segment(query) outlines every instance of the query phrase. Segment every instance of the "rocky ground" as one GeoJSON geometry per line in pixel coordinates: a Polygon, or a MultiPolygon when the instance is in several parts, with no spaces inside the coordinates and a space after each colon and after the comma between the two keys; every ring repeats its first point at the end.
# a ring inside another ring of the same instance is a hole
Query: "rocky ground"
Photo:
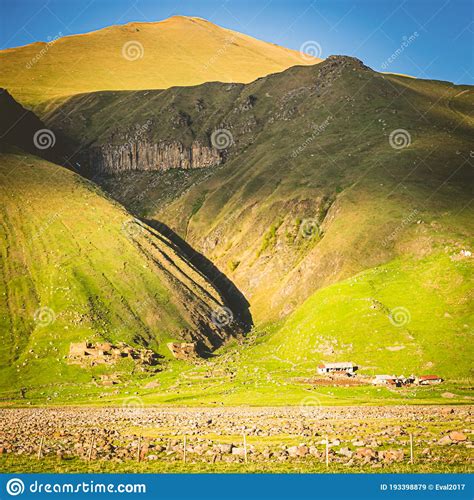
{"type": "Polygon", "coordinates": [[[362,466],[385,469],[393,464],[410,463],[410,435],[413,439],[415,461],[448,466],[461,463],[468,468],[472,465],[473,432],[472,427],[473,407],[315,407],[311,406],[266,408],[140,408],[137,401],[129,401],[127,406],[120,408],[50,408],[0,409],[0,452],[3,461],[18,456],[44,460],[54,458],[58,460],[101,461],[113,463],[136,461],[158,465],[165,462],[196,463],[280,463],[295,461],[306,461],[358,467],[362,466]]]}

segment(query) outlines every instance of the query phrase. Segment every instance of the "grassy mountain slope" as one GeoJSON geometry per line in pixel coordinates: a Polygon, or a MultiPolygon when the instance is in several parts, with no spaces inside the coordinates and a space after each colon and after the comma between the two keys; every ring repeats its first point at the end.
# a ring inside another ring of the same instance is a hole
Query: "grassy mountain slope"
{"type": "MultiPolygon", "coordinates": [[[[313,67],[296,67],[246,85],[213,83],[158,92],[103,92],[56,100],[43,108],[46,124],[82,146],[82,154],[94,148],[121,148],[128,143],[166,143],[174,140],[188,146],[195,141],[212,146],[211,133],[224,128],[233,139],[221,152],[223,163],[209,168],[122,172],[103,178],[94,177],[116,198],[142,218],[166,224],[205,255],[236,283],[250,302],[257,328],[245,339],[218,349],[216,357],[197,366],[174,361],[170,369],[156,375],[160,390],[148,390],[139,381],[133,386],[148,403],[308,404],[445,401],[441,393],[453,391],[452,402],[469,402],[472,348],[472,169],[471,149],[473,96],[472,87],[377,74],[352,58],[332,57],[313,67]],[[449,380],[439,388],[414,388],[398,391],[367,386],[351,387],[312,386],[303,381],[313,377],[320,361],[356,361],[362,373],[419,374],[435,372],[449,380]],[[148,122],[152,124],[137,138],[134,132],[148,122]]],[[[107,401],[118,402],[110,392],[107,401]]]]}
{"type": "Polygon", "coordinates": [[[154,124],[146,135],[150,143],[175,139],[187,145],[194,139],[210,145],[212,132],[222,127],[232,135],[232,144],[221,152],[225,161],[217,167],[185,171],[119,173],[102,181],[110,192],[139,215],[164,221],[229,275],[251,302],[253,314],[259,323],[278,320],[300,305],[318,289],[404,255],[422,257],[450,244],[468,248],[472,228],[469,183],[473,176],[468,143],[472,130],[473,91],[470,87],[377,74],[351,58],[331,57],[322,63],[308,68],[298,67],[243,85],[206,84],[198,87],[146,93],[103,93],[73,97],[56,110],[45,115],[47,123],[91,148],[123,142],[129,132],[149,120],[154,124]],[[405,148],[392,147],[390,137],[394,133],[408,141],[405,148]],[[187,126],[172,127],[176,114],[188,116],[187,126]],[[197,101],[204,109],[196,110],[197,101]]]}
{"type": "Polygon", "coordinates": [[[469,259],[461,256],[458,248],[452,247],[419,259],[401,258],[393,260],[389,264],[368,270],[349,279],[325,288],[315,293],[289,316],[280,330],[254,349],[250,357],[283,366],[290,363],[296,373],[310,375],[316,356],[325,361],[354,360],[360,367],[360,373],[371,374],[381,373],[416,374],[438,373],[448,379],[461,379],[473,376],[471,360],[474,353],[472,342],[472,316],[471,299],[472,267],[469,259]]]}
{"type": "Polygon", "coordinates": [[[0,77],[0,86],[6,87],[14,97],[26,105],[34,105],[48,98],[100,90],[151,89],[193,85],[208,81],[249,82],[261,76],[280,71],[297,64],[313,64],[320,61],[303,55],[298,52],[257,40],[253,38],[218,26],[199,18],[176,16],[160,22],[150,23],[131,23],[119,26],[113,26],[82,35],[75,35],[6,50],[0,52],[0,63],[2,70],[0,77]]]}
{"type": "Polygon", "coordinates": [[[18,151],[0,154],[1,223],[0,227],[1,253],[0,282],[0,388],[4,390],[58,382],[91,381],[91,371],[67,365],[64,358],[71,342],[86,340],[124,341],[135,346],[149,346],[166,357],[171,357],[165,342],[172,340],[195,340],[208,349],[214,348],[241,328],[235,324],[219,326],[212,321],[212,313],[226,304],[218,292],[194,266],[183,258],[182,254],[168,238],[131,217],[125,210],[105,197],[97,187],[69,170],[18,151]]]}

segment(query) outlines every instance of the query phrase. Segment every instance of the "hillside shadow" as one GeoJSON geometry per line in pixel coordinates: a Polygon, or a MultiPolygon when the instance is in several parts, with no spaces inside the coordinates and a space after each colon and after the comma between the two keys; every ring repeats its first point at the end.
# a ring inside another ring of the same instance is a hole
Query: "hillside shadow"
{"type": "Polygon", "coordinates": [[[157,231],[169,240],[174,246],[176,252],[204,278],[214,286],[221,296],[226,306],[229,307],[234,315],[234,319],[239,323],[244,333],[248,333],[251,329],[253,325],[253,320],[250,311],[250,305],[244,295],[228,277],[215,266],[215,264],[202,254],[192,247],[168,226],[161,222],[150,219],[142,219],[145,223],[157,231]]]}

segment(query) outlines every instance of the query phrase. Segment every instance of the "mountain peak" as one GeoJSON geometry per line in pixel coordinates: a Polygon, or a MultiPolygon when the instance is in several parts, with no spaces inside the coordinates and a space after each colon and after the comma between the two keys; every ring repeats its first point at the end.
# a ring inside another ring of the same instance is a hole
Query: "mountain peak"
{"type": "Polygon", "coordinates": [[[297,65],[312,65],[321,61],[300,52],[259,40],[247,35],[221,27],[201,18],[176,15],[162,21],[147,23],[135,22],[118,26],[112,26],[85,34],[64,37],[58,42],[49,43],[47,52],[33,44],[0,52],[2,71],[0,75],[0,86],[7,88],[16,99],[27,105],[35,105],[48,99],[102,90],[128,90],[163,89],[176,86],[192,86],[211,81],[230,83],[247,83],[272,73],[277,73],[297,65]],[[29,68],[27,72],[18,72],[21,67],[29,68]]]}

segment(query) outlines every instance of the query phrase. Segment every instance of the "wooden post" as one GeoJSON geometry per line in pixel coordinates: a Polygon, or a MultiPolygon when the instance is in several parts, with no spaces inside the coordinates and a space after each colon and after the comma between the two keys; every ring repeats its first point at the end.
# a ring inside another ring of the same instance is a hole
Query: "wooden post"
{"type": "Polygon", "coordinates": [[[184,435],[183,450],[183,462],[186,463],[187,456],[186,455],[186,446],[187,444],[186,439],[186,435],[184,435]]]}
{"type": "Polygon", "coordinates": [[[410,433],[410,463],[413,464],[414,464],[414,458],[413,433],[410,433]]]}
{"type": "Polygon", "coordinates": [[[327,436],[326,435],[326,440],[325,455],[326,467],[330,466],[329,465],[329,441],[327,436]]]}
{"type": "Polygon", "coordinates": [[[246,437],[245,433],[243,433],[243,437],[244,451],[244,458],[246,464],[248,460],[247,453],[247,446],[246,437]]]}
{"type": "Polygon", "coordinates": [[[141,446],[141,434],[138,439],[137,456],[137,461],[140,462],[141,446]]]}
{"type": "Polygon", "coordinates": [[[42,458],[42,449],[44,440],[44,436],[41,436],[38,452],[37,457],[38,460],[42,458]]]}
{"type": "Polygon", "coordinates": [[[92,452],[94,443],[94,436],[92,436],[91,439],[91,441],[88,453],[88,461],[91,461],[92,456],[92,452]]]}

